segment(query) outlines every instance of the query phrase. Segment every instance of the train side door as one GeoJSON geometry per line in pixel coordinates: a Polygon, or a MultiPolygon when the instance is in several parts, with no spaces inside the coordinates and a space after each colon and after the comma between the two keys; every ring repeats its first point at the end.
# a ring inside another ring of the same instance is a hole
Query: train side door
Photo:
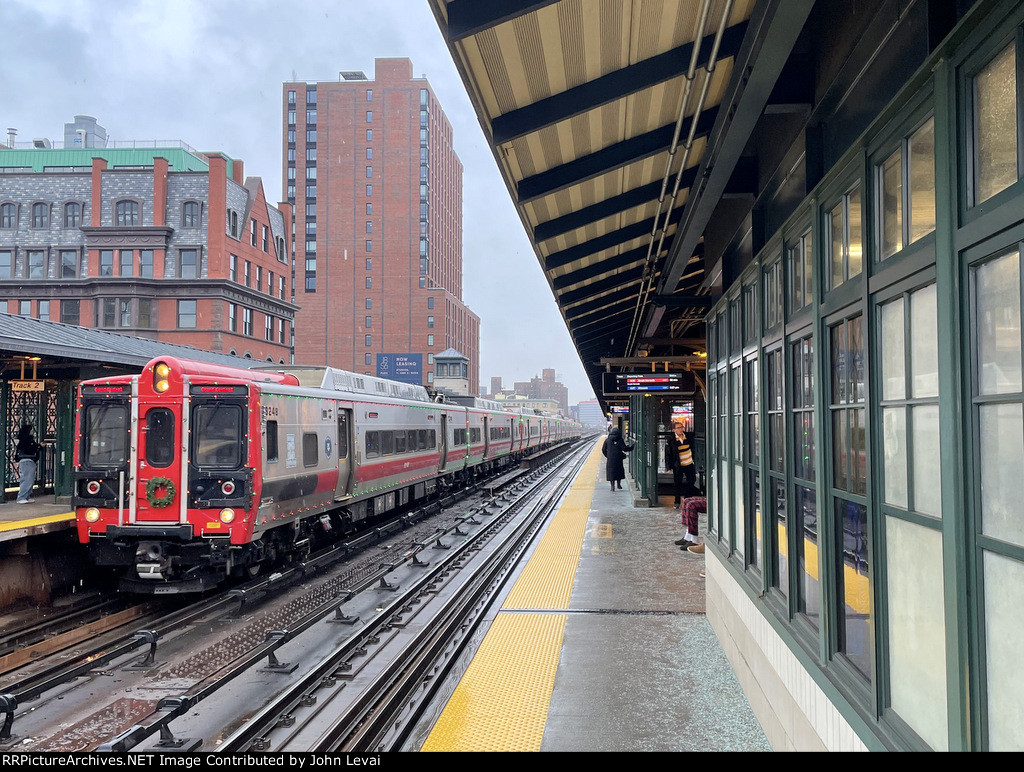
{"type": "Polygon", "coordinates": [[[484,447],[483,454],[484,458],[488,458],[490,453],[489,421],[489,417],[484,415],[483,422],[483,433],[484,447]]]}
{"type": "Polygon", "coordinates": [[[445,470],[447,465],[448,431],[448,414],[441,414],[441,420],[439,446],[440,457],[439,468],[441,471],[445,470]]]}
{"type": "Polygon", "coordinates": [[[334,497],[337,502],[351,496],[352,469],[351,414],[350,410],[338,409],[337,423],[338,429],[337,434],[338,456],[338,473],[337,484],[334,497]]]}

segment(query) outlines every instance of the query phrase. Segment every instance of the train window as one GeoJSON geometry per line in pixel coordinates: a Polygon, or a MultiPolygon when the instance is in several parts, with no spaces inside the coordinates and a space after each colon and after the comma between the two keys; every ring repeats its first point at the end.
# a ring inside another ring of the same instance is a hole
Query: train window
{"type": "Polygon", "coordinates": [[[267,421],[266,426],[266,456],[268,464],[278,461],[279,456],[278,447],[278,421],[267,421]]]}
{"type": "Polygon", "coordinates": [[[342,411],[339,416],[338,452],[339,459],[345,460],[348,456],[348,415],[342,411]]]}
{"type": "Polygon", "coordinates": [[[128,419],[128,408],[126,404],[88,405],[85,410],[84,430],[83,434],[84,444],[84,465],[90,467],[106,467],[117,466],[124,463],[127,457],[128,419]]]}
{"type": "Polygon", "coordinates": [[[369,431],[366,435],[366,454],[367,458],[376,457],[380,455],[380,445],[379,432],[375,431],[369,431]]]}
{"type": "Polygon", "coordinates": [[[173,411],[166,408],[153,408],[146,414],[146,449],[145,453],[147,463],[155,467],[167,467],[172,463],[174,456],[175,432],[175,423],[173,411]]]}
{"type": "Polygon", "coordinates": [[[385,455],[394,454],[394,435],[392,431],[381,431],[381,452],[385,455]]]}
{"type": "Polygon", "coordinates": [[[303,433],[303,463],[304,467],[314,467],[318,465],[318,451],[319,445],[317,433],[303,433]]]}
{"type": "Polygon", "coordinates": [[[428,431],[428,448],[432,448],[436,447],[436,430],[432,429],[428,431]]]}
{"type": "Polygon", "coordinates": [[[238,468],[243,460],[243,445],[244,411],[240,405],[211,403],[197,405],[193,411],[192,425],[195,440],[193,462],[198,467],[238,468]]]}
{"type": "Polygon", "coordinates": [[[406,433],[403,431],[396,431],[394,437],[395,453],[406,453],[406,433]]]}
{"type": "Polygon", "coordinates": [[[427,430],[417,430],[418,448],[421,449],[425,449],[429,447],[427,437],[427,430]]]}
{"type": "Polygon", "coordinates": [[[455,445],[460,445],[466,443],[466,429],[455,429],[453,441],[455,445]]]}
{"type": "Polygon", "coordinates": [[[481,440],[481,428],[472,428],[470,431],[470,441],[478,444],[481,440]]]}

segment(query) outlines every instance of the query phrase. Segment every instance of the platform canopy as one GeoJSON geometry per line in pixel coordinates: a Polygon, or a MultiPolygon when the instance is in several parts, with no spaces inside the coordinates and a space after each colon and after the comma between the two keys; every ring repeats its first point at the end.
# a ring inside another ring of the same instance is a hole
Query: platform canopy
{"type": "Polygon", "coordinates": [[[704,320],[722,286],[721,268],[705,257],[706,242],[720,207],[753,207],[759,169],[748,145],[762,115],[807,109],[807,93],[792,94],[776,85],[784,81],[806,86],[809,78],[781,79],[814,0],[428,0],[469,94],[498,165],[592,384],[600,395],[602,359],[691,353],[704,346],[704,320]]]}

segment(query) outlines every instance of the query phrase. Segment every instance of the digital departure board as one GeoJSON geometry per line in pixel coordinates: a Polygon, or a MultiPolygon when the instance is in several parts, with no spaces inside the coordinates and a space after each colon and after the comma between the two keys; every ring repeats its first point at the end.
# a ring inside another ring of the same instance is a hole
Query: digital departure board
{"type": "Polygon", "coordinates": [[[646,393],[672,395],[694,393],[695,384],[693,374],[687,371],[657,372],[603,373],[603,392],[605,396],[642,394],[646,393]]]}

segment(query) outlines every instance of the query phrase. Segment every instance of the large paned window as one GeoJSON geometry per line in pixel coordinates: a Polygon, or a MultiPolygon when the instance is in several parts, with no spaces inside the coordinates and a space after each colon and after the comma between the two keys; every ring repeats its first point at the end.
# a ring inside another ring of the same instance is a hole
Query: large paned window
{"type": "Polygon", "coordinates": [[[814,344],[812,335],[807,335],[791,343],[793,437],[792,452],[793,496],[794,500],[793,519],[794,524],[793,559],[798,577],[797,582],[796,608],[815,628],[819,627],[820,608],[819,569],[818,553],[820,541],[815,482],[814,359],[814,344]]]}
{"type": "Polygon", "coordinates": [[[63,279],[74,278],[78,278],[78,256],[79,254],[77,250],[60,250],[59,255],[59,278],[63,279]]]}
{"type": "MultiPolygon", "coordinates": [[[[745,553],[746,541],[746,504],[744,480],[745,475],[743,454],[743,395],[742,366],[737,361],[730,369],[731,431],[731,442],[730,447],[732,462],[732,499],[735,505],[735,535],[731,543],[742,560],[745,553]]],[[[739,327],[738,313],[734,326],[739,327]]]]}
{"type": "Polygon", "coordinates": [[[882,502],[896,508],[931,516],[940,516],[940,482],[938,390],[938,358],[936,290],[933,285],[907,293],[879,306],[880,346],[880,399],[882,407],[883,479],[882,502]]]}
{"type": "Polygon", "coordinates": [[[746,539],[746,551],[749,565],[759,570],[762,568],[762,543],[760,523],[761,518],[760,495],[760,434],[759,411],[759,363],[756,353],[744,361],[744,408],[746,412],[746,424],[745,441],[741,446],[744,462],[746,481],[745,525],[746,539]]]}
{"type": "MultiPolygon", "coordinates": [[[[718,519],[719,538],[728,546],[731,537],[730,518],[731,509],[730,486],[727,473],[728,467],[729,402],[727,396],[728,370],[723,368],[718,372],[716,401],[718,412],[718,433],[716,445],[718,451],[715,474],[719,498],[717,511],[718,519]]],[[[723,335],[724,315],[720,316],[719,337],[723,335]]]]}
{"type": "Polygon", "coordinates": [[[863,258],[863,209],[861,187],[858,183],[844,194],[829,211],[825,220],[827,237],[829,272],[829,288],[834,289],[862,272],[863,258]]]}
{"type": "Polygon", "coordinates": [[[789,594],[788,570],[789,560],[788,537],[788,519],[785,468],[785,434],[783,353],[781,347],[777,346],[765,354],[765,394],[767,429],[769,525],[770,583],[787,598],[789,594]]]}
{"type": "Polygon", "coordinates": [[[782,267],[781,260],[775,260],[764,272],[765,327],[770,330],[778,326],[783,321],[783,300],[782,267]]]}
{"type": "Polygon", "coordinates": [[[945,638],[941,534],[939,522],[941,484],[939,450],[938,366],[936,287],[932,284],[899,294],[878,305],[878,385],[882,432],[873,444],[883,458],[881,494],[885,544],[889,706],[935,749],[946,750],[948,745],[946,704],[945,647],[937,644],[945,638]]]}
{"type": "Polygon", "coordinates": [[[1020,750],[1020,716],[1024,715],[1024,691],[1020,687],[1020,641],[1024,633],[1024,605],[1020,602],[1024,578],[1024,518],[1021,507],[1021,488],[1024,477],[1024,396],[1022,392],[1022,280],[1020,248],[1015,248],[972,266],[970,277],[971,304],[973,309],[972,420],[976,449],[973,455],[973,495],[983,593],[981,635],[984,668],[982,690],[986,718],[985,727],[989,750],[1020,750]]]}
{"type": "Polygon", "coordinates": [[[884,260],[934,231],[936,222],[935,187],[935,142],[934,119],[929,118],[902,140],[896,150],[887,156],[876,168],[876,182],[878,195],[876,238],[879,258],[884,260]]]}
{"type": "Polygon", "coordinates": [[[872,652],[869,580],[869,535],[867,517],[867,504],[864,341],[863,317],[857,315],[829,327],[831,367],[832,510],[835,527],[835,588],[839,606],[837,610],[835,651],[843,655],[865,677],[870,677],[872,652]]]}
{"type": "Polygon", "coordinates": [[[813,253],[811,232],[807,231],[787,246],[787,265],[789,272],[790,304],[790,312],[794,313],[810,305],[813,298],[813,253]]]}
{"type": "Polygon", "coordinates": [[[61,323],[66,324],[78,325],[80,322],[80,300],[60,300],[60,319],[61,323]]]}
{"type": "Polygon", "coordinates": [[[47,278],[47,265],[46,252],[43,250],[29,250],[26,254],[26,278],[31,279],[43,279],[47,278]]]}
{"type": "Polygon", "coordinates": [[[197,325],[197,300],[179,300],[177,303],[177,328],[195,328],[197,325]]]}
{"type": "Polygon", "coordinates": [[[972,100],[973,180],[973,204],[980,204],[1017,181],[1020,175],[1019,143],[1020,135],[1016,44],[1011,44],[994,56],[973,78],[970,96],[972,100]]]}

